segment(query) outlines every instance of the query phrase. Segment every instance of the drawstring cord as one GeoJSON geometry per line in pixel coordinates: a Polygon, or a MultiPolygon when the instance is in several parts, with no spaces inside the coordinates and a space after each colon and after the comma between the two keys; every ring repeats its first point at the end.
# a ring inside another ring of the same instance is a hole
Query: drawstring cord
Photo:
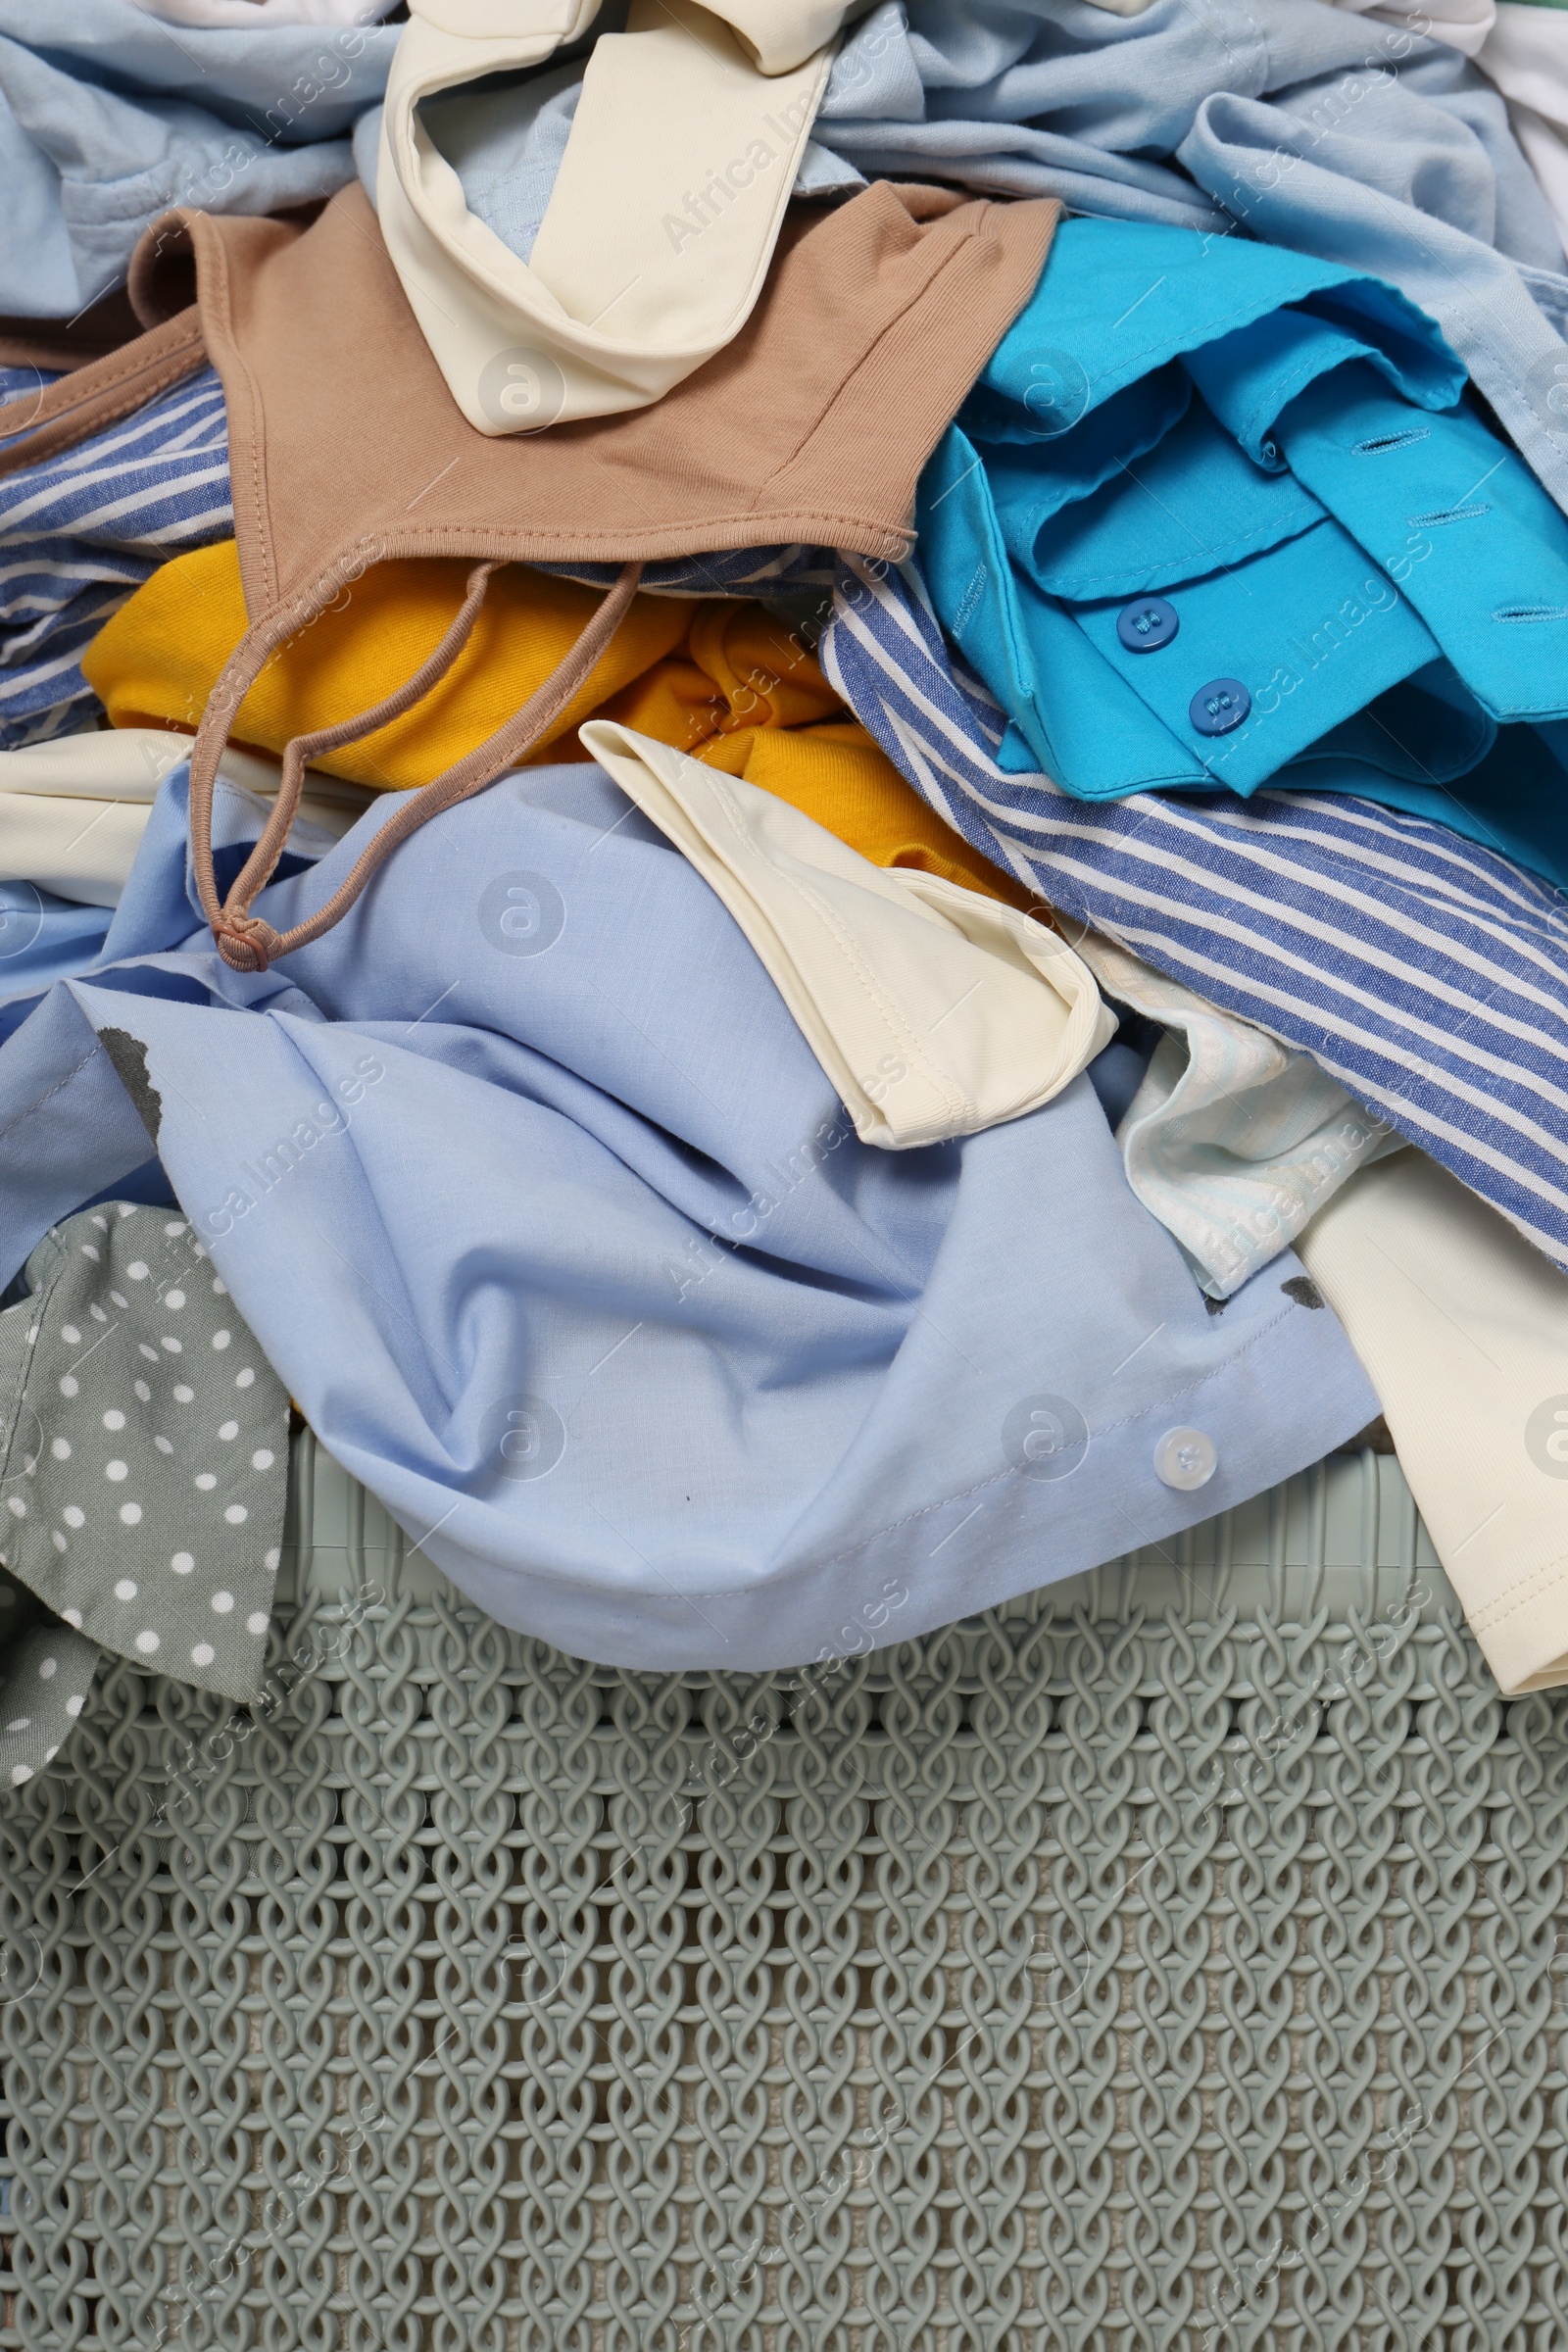
{"type": "Polygon", "coordinates": [[[274,870],[298,808],[306,766],[312,757],[373,733],[416,705],[446,675],[472,634],[496,562],[478,563],[469,572],[464,605],[432,654],[405,685],[365,713],[290,741],[285,750],[279,793],[263,833],[224,902],[219,900],[212,849],[213,799],[218,767],[235,714],[271,652],[333,599],[352,572],[353,558],[346,558],[311,591],[249,630],[219,678],[204,713],[190,762],[190,827],[195,880],[200,903],[222,957],[236,972],[259,972],[336,926],[391,854],[430,819],[485,789],[550,733],[593,672],[630,605],[641,579],[642,564],[627,564],[569,653],[514,716],[469,754],[413,796],[368,843],[344,881],[318,912],[281,935],[249,909],[274,870]]]}

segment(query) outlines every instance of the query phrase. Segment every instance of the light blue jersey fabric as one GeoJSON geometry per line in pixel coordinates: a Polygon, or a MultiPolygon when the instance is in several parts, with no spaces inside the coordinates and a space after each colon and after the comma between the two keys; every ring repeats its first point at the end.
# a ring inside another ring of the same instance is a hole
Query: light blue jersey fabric
{"type": "Polygon", "coordinates": [[[1555,754],[1568,712],[1568,522],[1513,450],[1462,404],[1465,372],[1434,324],[1391,287],[1284,251],[1154,224],[1075,220],[1060,229],[1038,290],[996,353],[921,480],[921,561],[942,621],[1011,717],[999,757],[1015,773],[1046,772],[1084,800],[1220,784],[1246,796],[1269,779],[1376,797],[1499,845],[1489,803],[1498,793],[1537,871],[1568,882],[1568,778],[1555,754]]]}
{"type": "Polygon", "coordinates": [[[0,314],[69,319],[122,281],[134,244],[149,221],[174,204],[219,213],[266,214],[326,198],[355,175],[349,133],[357,117],[380,100],[399,30],[393,26],[272,26],[252,31],[170,26],[125,0],[0,0],[0,184],[5,200],[5,234],[0,239],[0,314]]]}
{"type": "MultiPolygon", "coordinates": [[[[1255,142],[1276,159],[1273,187],[1295,178],[1293,135],[1305,128],[1318,170],[1396,198],[1524,265],[1560,270],[1563,251],[1536,180],[1508,127],[1506,106],[1491,83],[1453,49],[1399,27],[1323,10],[1318,0],[1273,0],[1265,13],[1240,0],[1159,0],[1127,18],[1078,0],[1054,0],[1048,9],[1005,0],[883,0],[844,40],[818,117],[818,137],[870,172],[933,174],[1017,193],[1056,195],[1072,209],[1104,216],[1224,227],[1237,210],[1209,165],[1218,144],[1255,142]]],[[[1388,219],[1381,233],[1396,239],[1413,224],[1388,219]]]]}
{"type": "MultiPolygon", "coordinates": [[[[58,1217],[147,1160],[150,1130],[174,1190],[246,1320],[323,1442],[483,1607],[577,1655],[648,1667],[769,1667],[903,1638],[1165,1536],[1268,1486],[1354,1433],[1377,1407],[1342,1331],[1287,1254],[1212,1314],[1166,1232],[1137,1203],[1087,1078],[1040,1112],[961,1142],[899,1154],[864,1148],[754,952],[709,886],[592,765],[519,773],[437,818],[390,861],[341,925],[263,976],[230,973],[194,918],[183,853],[186,770],[169,778],[93,975],[56,986],[0,1049],[1,1281],[58,1217]]],[[[390,795],[320,863],[263,894],[257,910],[281,927],[322,903],[404,796],[390,795]]]]}

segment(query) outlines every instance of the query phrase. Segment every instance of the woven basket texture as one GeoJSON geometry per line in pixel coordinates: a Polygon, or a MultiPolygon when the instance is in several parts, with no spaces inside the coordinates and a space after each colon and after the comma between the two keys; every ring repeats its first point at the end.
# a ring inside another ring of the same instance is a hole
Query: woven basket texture
{"type": "Polygon", "coordinates": [[[54,1765],[0,1799],[6,2147],[0,2166],[0,2347],[364,2352],[1555,2352],[1568,2348],[1568,1693],[1498,1699],[1390,1455],[1347,1453],[1187,1537],[927,1637],[898,1642],[902,1587],[847,1592],[836,1654],[790,1675],[648,1674],[595,1667],[505,1631],[463,1600],[308,1437],[298,1440],[269,1696],[249,1710],[115,1663],[54,1765]]]}

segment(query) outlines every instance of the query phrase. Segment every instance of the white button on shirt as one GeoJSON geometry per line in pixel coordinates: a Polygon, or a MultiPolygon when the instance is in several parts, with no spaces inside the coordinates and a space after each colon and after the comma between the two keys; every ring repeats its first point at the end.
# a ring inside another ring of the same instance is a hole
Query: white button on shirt
{"type": "Polygon", "coordinates": [[[1190,1427],[1178,1427],[1167,1432],[1156,1444],[1153,1458],[1156,1474],[1165,1485],[1178,1491],[1189,1492],[1203,1487],[1212,1476],[1217,1465],[1217,1451],[1211,1439],[1202,1431],[1190,1427]]]}

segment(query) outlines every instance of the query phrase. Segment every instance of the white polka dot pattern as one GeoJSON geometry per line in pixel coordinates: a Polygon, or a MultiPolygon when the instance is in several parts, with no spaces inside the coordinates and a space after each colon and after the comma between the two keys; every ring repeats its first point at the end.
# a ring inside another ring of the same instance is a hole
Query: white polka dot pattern
{"type": "Polygon", "coordinates": [[[82,1698],[99,1648],[110,1649],[146,1669],[171,1671],[239,1700],[256,1693],[280,1552],[287,1459],[288,1396],[237,1316],[225,1284],[184,1222],[122,1203],[115,1213],[83,1212],[41,1242],[25,1268],[30,1297],[0,1314],[0,1389],[23,1399],[0,1438],[0,1606],[21,1593],[53,1611],[57,1657],[39,1656],[32,1671],[35,1690],[57,1679],[66,1643],[79,1644],[86,1668],[70,1661],[45,1724],[36,1705],[9,1706],[12,1634],[0,1645],[0,1786],[18,1766],[30,1777],[46,1763],[45,1746],[66,1737],[65,1697],[82,1698]]]}
{"type": "Polygon", "coordinates": [[[98,1645],[66,1623],[44,1617],[41,1622],[26,1623],[28,1611],[41,1616],[41,1605],[31,1593],[0,1569],[0,1597],[19,1626],[8,1625],[8,1640],[0,1655],[0,1786],[21,1787],[54,1759],[75,1720],[82,1714],[99,1659],[98,1645]]]}

